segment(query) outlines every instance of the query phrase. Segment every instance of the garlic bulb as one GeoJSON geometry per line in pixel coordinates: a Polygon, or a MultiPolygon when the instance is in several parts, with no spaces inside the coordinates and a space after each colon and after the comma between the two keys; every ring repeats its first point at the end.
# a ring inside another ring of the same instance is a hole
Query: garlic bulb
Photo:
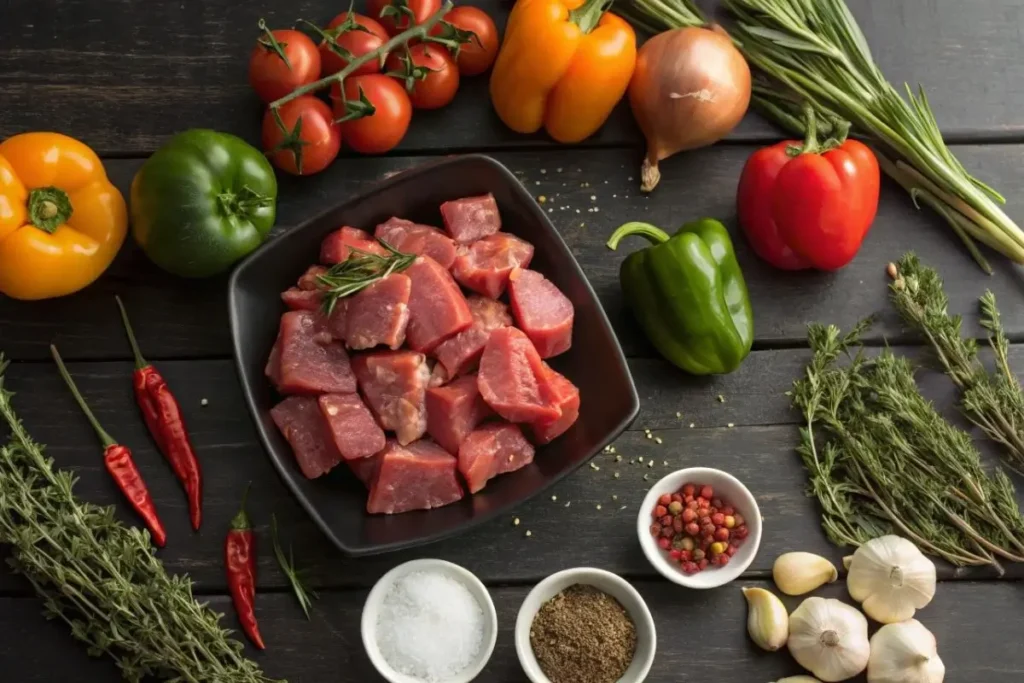
{"type": "Polygon", "coordinates": [[[885,625],[870,639],[870,656],[867,675],[868,683],[941,683],[944,677],[945,667],[937,652],[936,640],[932,633],[919,622],[912,619],[900,623],[885,625]]]}
{"type": "Polygon", "coordinates": [[[835,566],[827,559],[815,554],[804,552],[789,552],[778,557],[773,566],[773,577],[776,584],[783,593],[793,596],[806,594],[825,584],[834,582],[838,576],[838,572],[835,566]]]}
{"type": "Polygon", "coordinates": [[[779,598],[769,591],[761,588],[742,587],[742,591],[748,603],[748,615],[747,626],[750,637],[761,648],[770,651],[775,651],[783,647],[786,643],[789,631],[789,618],[787,610],[779,598]]]}
{"type": "Polygon", "coordinates": [[[819,680],[813,677],[804,675],[796,675],[798,676],[787,677],[779,680],[773,683],[821,683],[819,680]]]}
{"type": "Polygon", "coordinates": [[[895,535],[887,535],[872,540],[859,547],[848,563],[847,587],[852,598],[862,604],[862,608],[869,617],[884,624],[895,623],[912,618],[916,610],[924,607],[932,600],[936,587],[936,566],[911,542],[895,535]]]}
{"type": "Polygon", "coordinates": [[[788,647],[795,660],[825,683],[842,681],[857,675],[866,668],[869,657],[869,644],[867,632],[867,619],[857,609],[837,600],[812,597],[805,600],[790,616],[790,631],[788,647]]]}

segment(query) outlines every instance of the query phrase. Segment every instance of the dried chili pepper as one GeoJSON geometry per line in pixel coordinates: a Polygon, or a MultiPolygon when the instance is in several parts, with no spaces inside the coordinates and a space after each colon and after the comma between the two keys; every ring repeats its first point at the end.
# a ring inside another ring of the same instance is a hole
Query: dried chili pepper
{"type": "Polygon", "coordinates": [[[159,449],[169,462],[187,494],[191,524],[198,531],[201,521],[202,489],[201,470],[189,437],[179,405],[160,373],[142,356],[125,308],[119,297],[115,296],[121,315],[125,331],[132,349],[136,366],[133,377],[133,385],[136,398],[148,429],[159,449]]]}
{"type": "Polygon", "coordinates": [[[51,346],[51,353],[65,382],[104,446],[104,459],[106,468],[132,506],[146,524],[150,532],[154,543],[159,547],[164,547],[166,540],[166,533],[149,492],[128,447],[119,444],[103,429],[82,396],[70,375],[55,346],[51,346]]]}
{"type": "Polygon", "coordinates": [[[241,626],[252,642],[260,649],[265,648],[258,626],[254,610],[256,567],[255,538],[250,520],[246,511],[246,504],[251,483],[244,492],[239,511],[231,521],[231,525],[225,540],[225,565],[229,588],[241,626]]]}

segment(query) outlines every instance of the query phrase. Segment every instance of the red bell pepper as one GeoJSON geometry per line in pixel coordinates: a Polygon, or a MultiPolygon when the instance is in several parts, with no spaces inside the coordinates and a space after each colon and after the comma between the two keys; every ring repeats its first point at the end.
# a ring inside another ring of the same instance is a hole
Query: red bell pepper
{"type": "Polygon", "coordinates": [[[793,270],[806,269],[835,270],[844,266],[854,258],[876,215],[880,185],[879,163],[871,149],[856,140],[845,139],[847,126],[841,126],[840,135],[821,144],[817,142],[814,115],[808,111],[805,141],[786,141],[758,150],[748,159],[741,176],[738,191],[738,214],[740,223],[754,250],[761,258],[780,269],[793,270]]]}

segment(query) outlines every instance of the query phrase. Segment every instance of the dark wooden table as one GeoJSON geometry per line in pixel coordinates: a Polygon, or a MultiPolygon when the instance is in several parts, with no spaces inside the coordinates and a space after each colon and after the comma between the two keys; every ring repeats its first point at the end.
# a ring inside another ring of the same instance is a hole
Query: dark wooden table
{"type": "MultiPolygon", "coordinates": [[[[842,558],[821,533],[816,503],[804,496],[805,476],[795,452],[797,418],[783,395],[806,362],[805,324],[821,320],[848,326],[870,313],[881,317],[868,338],[925,358],[917,338],[903,330],[886,300],[885,263],[912,248],[946,277],[954,311],[964,313],[966,329],[979,336],[975,300],[987,286],[997,294],[1012,341],[1024,343],[1024,282],[1020,270],[993,256],[996,274],[984,277],[946,226],[887,182],[876,223],[857,260],[837,274],[782,274],[757,261],[741,237],[735,240],[757,315],[755,351],[734,375],[711,379],[687,377],[658,358],[629,317],[616,280],[621,257],[602,246],[610,230],[629,219],[643,219],[669,227],[704,215],[722,217],[735,232],[734,197],[739,170],[751,150],[779,136],[768,123],[751,114],[725,143],[667,161],[661,187],[649,198],[637,190],[642,139],[623,106],[597,136],[574,148],[556,147],[541,136],[521,137],[504,129],[489,108],[485,77],[468,81],[448,110],[418,114],[399,150],[380,158],[345,155],[318,177],[282,179],[277,235],[387,175],[439,155],[471,151],[491,152],[540,196],[599,294],[628,354],[643,404],[639,420],[616,444],[620,453],[654,459],[657,467],[619,466],[599,454],[600,472],[585,467],[551,492],[518,509],[519,527],[508,516],[464,536],[413,551],[353,561],[331,547],[284,488],[257,440],[231,362],[223,278],[187,283],[160,273],[129,243],[101,281],[74,297],[35,304],[0,300],[0,348],[16,361],[8,374],[23,421],[61,466],[76,468],[81,497],[124,507],[105,473],[92,435],[47,358],[47,344],[57,343],[107,429],[134,448],[168,524],[170,544],[161,554],[169,570],[189,573],[203,598],[230,615],[220,547],[245,480],[254,480],[251,510],[264,540],[274,511],[319,594],[311,619],[304,619],[265,542],[260,553],[258,611],[269,650],[256,656],[270,674],[305,683],[378,680],[358,639],[359,615],[369,586],[389,568],[414,557],[441,557],[469,568],[490,586],[500,616],[499,644],[480,681],[522,681],[511,638],[516,611],[528,588],[553,571],[587,564],[626,575],[648,600],[661,641],[649,681],[705,680],[756,683],[799,672],[787,654],[765,655],[748,643],[740,584],[769,585],[772,560],[783,551],[801,549],[842,558]],[[709,593],[683,590],[659,578],[643,558],[634,535],[635,508],[649,483],[643,477],[690,465],[722,467],[743,479],[757,495],[766,524],[761,552],[742,581],[709,593]],[[145,353],[161,367],[180,398],[204,467],[206,486],[203,530],[192,534],[178,485],[148,439],[131,398],[129,352],[112,299],[114,292],[126,299],[145,353]],[[644,438],[644,428],[656,431],[664,443],[644,438]]],[[[246,62],[259,16],[281,25],[302,17],[324,22],[348,4],[318,0],[252,3],[217,0],[131,3],[115,0],[7,0],[0,18],[0,138],[25,130],[53,129],[77,136],[104,155],[109,173],[124,192],[143,159],[175,132],[196,126],[230,131],[256,143],[261,109],[246,83],[246,62]]],[[[890,79],[925,83],[943,130],[966,167],[1010,196],[1009,215],[1024,219],[1018,193],[1024,182],[1024,79],[1024,2],[1012,0],[847,0],[890,79]]],[[[1024,602],[1018,566],[1000,581],[987,572],[956,573],[942,565],[937,597],[919,617],[937,635],[950,681],[1016,682],[1024,679],[1024,602]]],[[[45,622],[26,582],[3,569],[0,580],[0,680],[16,683],[119,680],[111,661],[90,659],[59,622],[45,622]]],[[[925,370],[920,383],[950,416],[955,398],[948,379],[925,370]]],[[[508,6],[495,0],[477,0],[503,23],[508,6]]],[[[1015,364],[1024,370],[1024,345],[1012,348],[1015,364]]],[[[841,583],[823,593],[844,598],[841,583]]]]}

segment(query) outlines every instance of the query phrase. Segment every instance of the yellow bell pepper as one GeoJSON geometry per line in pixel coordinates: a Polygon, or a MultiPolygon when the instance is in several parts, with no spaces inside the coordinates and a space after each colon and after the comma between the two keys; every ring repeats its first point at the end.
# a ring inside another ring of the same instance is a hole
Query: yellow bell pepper
{"type": "Polygon", "coordinates": [[[0,293],[17,299],[34,300],[63,296],[78,291],[95,281],[110,265],[124,241],[128,225],[127,209],[123,196],[109,181],[99,158],[87,145],[59,133],[34,132],[13,136],[0,144],[0,293]]]}

